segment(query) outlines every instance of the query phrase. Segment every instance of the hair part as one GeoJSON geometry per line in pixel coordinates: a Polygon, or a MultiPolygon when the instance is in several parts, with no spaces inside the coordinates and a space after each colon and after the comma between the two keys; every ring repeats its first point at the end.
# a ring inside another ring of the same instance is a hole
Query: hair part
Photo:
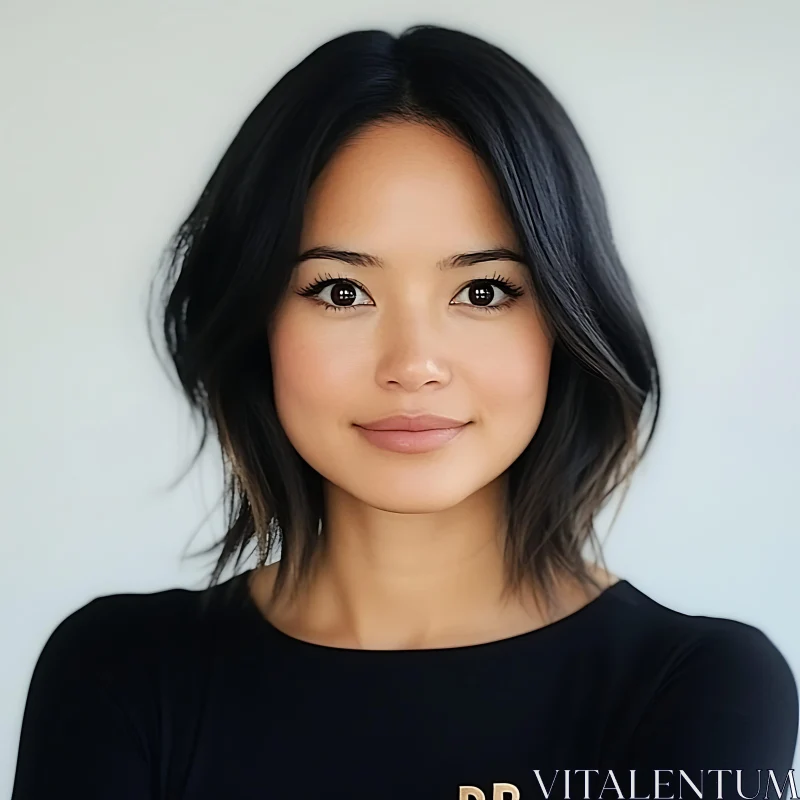
{"type": "Polygon", "coordinates": [[[195,464],[212,428],[218,437],[224,470],[226,534],[204,553],[219,551],[209,582],[213,586],[231,560],[238,566],[252,544],[262,564],[280,547],[275,595],[309,580],[323,544],[323,478],[298,455],[281,426],[275,409],[267,329],[288,284],[298,251],[305,201],[312,183],[333,154],[369,126],[403,120],[432,125],[466,143],[491,171],[524,253],[534,294],[554,341],[548,393],[540,425],[527,447],[508,469],[505,506],[507,592],[533,584],[550,607],[554,582],[561,574],[599,588],[581,556],[587,541],[602,559],[594,519],[617,488],[628,488],[630,477],[651,443],[659,413],[660,379],[654,351],[629,280],[613,242],[604,196],[588,153],[562,106],[536,76],[504,51],[470,34],[431,25],[416,25],[397,36],[378,30],[353,31],[324,43],[282,77],[250,113],[219,162],[197,202],[170,241],[152,284],[151,304],[182,390],[203,423],[195,464]],[[651,411],[649,426],[644,412],[649,399],[651,411]]]}

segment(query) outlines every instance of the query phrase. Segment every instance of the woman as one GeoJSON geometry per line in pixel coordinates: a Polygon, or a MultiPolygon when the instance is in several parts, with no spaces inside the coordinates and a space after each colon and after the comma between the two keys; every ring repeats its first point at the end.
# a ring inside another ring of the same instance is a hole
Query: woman
{"type": "Polygon", "coordinates": [[[396,37],[380,31],[350,32],[317,49],[282,79],[248,117],[171,245],[163,277],[162,329],[183,390],[221,442],[231,518],[208,589],[100,597],[66,618],[47,642],[33,675],[21,735],[14,798],[150,799],[595,797],[610,789],[619,797],[675,796],[690,780],[703,797],[778,796],[791,765],[798,724],[797,686],[786,660],[762,631],[738,621],[686,615],[665,607],[582,555],[587,544],[599,551],[592,521],[613,490],[626,484],[654,434],[660,381],[653,348],[614,244],[600,187],[589,157],[563,109],[538,79],[504,52],[470,35],[419,25],[396,37]],[[256,544],[260,565],[222,582],[222,570],[256,544]]]}

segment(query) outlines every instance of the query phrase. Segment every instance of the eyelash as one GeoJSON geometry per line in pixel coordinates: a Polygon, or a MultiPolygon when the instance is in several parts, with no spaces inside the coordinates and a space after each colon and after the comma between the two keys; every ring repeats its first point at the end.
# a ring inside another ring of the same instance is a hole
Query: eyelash
{"type": "MultiPolygon", "coordinates": [[[[322,305],[326,310],[339,311],[347,311],[362,307],[366,304],[346,306],[337,306],[317,297],[322,290],[329,285],[340,283],[348,283],[355,286],[366,294],[366,289],[354,280],[340,276],[331,276],[328,272],[324,274],[302,288],[296,291],[297,295],[310,298],[322,305]]],[[[468,306],[471,308],[490,313],[503,310],[514,303],[518,297],[524,293],[522,289],[496,273],[491,276],[472,280],[457,293],[460,293],[474,283],[487,283],[498,286],[510,297],[495,306],[468,306]]]]}

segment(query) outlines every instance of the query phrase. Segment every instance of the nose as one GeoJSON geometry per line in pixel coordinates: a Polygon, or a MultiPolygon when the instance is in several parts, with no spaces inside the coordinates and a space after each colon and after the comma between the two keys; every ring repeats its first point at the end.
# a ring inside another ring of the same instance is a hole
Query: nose
{"type": "Polygon", "coordinates": [[[446,386],[452,378],[447,351],[448,340],[442,328],[421,308],[401,314],[397,313],[384,317],[380,334],[379,357],[376,369],[376,380],[382,388],[412,392],[420,391],[424,387],[437,388],[446,386]]]}

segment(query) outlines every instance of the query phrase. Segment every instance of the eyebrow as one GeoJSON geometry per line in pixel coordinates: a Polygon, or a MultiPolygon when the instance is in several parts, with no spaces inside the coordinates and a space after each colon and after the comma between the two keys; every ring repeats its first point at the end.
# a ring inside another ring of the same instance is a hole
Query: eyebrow
{"type": "MultiPolygon", "coordinates": [[[[337,249],[325,246],[317,246],[305,251],[297,258],[296,264],[311,259],[324,259],[341,261],[353,266],[383,269],[386,265],[383,260],[374,255],[346,250],[337,249]]],[[[456,254],[445,259],[439,260],[436,265],[439,270],[444,270],[469,266],[483,262],[503,260],[525,263],[523,256],[519,253],[507,248],[500,247],[456,254]]]]}

